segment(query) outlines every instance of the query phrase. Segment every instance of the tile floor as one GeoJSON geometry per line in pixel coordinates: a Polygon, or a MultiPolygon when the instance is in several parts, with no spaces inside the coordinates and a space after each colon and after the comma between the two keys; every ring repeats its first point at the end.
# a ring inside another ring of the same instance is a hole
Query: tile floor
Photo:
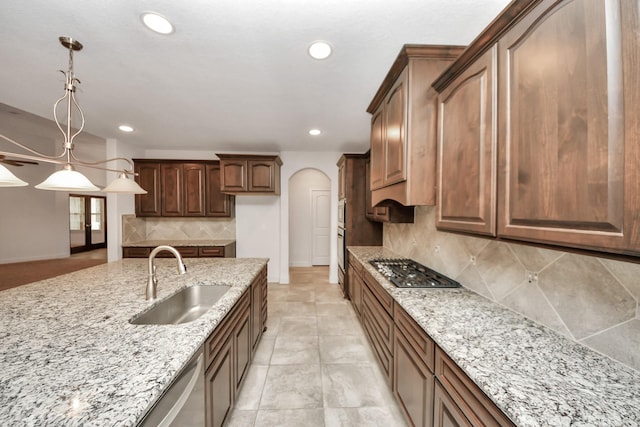
{"type": "Polygon", "coordinates": [[[377,363],[354,311],[349,302],[343,299],[339,285],[328,283],[328,267],[292,268],[288,285],[268,284],[268,327],[258,348],[228,424],[231,427],[296,427],[407,426],[377,363]]]}

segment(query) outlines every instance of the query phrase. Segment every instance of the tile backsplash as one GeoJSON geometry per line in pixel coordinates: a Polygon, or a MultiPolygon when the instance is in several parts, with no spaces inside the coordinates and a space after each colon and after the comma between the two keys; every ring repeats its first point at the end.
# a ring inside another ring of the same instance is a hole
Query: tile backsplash
{"type": "Polygon", "coordinates": [[[576,341],[640,371],[640,264],[625,262],[578,254],[439,231],[435,227],[435,207],[416,207],[415,224],[384,224],[384,246],[401,255],[412,258],[457,280],[464,286],[576,341]]]}
{"type": "Polygon", "coordinates": [[[139,218],[134,215],[122,215],[122,244],[147,240],[209,240],[213,239],[232,240],[236,239],[236,227],[235,218],[139,218]]]}

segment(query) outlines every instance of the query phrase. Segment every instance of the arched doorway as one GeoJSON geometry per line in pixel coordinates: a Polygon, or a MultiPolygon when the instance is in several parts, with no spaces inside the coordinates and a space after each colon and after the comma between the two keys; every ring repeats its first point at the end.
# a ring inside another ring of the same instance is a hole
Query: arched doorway
{"type": "Polygon", "coordinates": [[[316,169],[307,168],[299,171],[292,175],[289,181],[289,265],[293,267],[300,267],[316,265],[330,265],[330,210],[331,202],[330,179],[322,172],[316,169]]]}

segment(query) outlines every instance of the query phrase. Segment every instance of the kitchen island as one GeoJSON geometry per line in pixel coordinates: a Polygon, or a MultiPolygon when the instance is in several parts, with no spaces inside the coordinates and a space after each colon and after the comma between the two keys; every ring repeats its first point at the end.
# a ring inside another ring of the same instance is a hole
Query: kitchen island
{"type": "Polygon", "coordinates": [[[393,252],[381,247],[347,247],[350,253],[393,300],[393,304],[402,308],[435,343],[516,426],[640,426],[640,373],[569,339],[465,288],[451,289],[417,289],[397,288],[368,262],[375,258],[403,258],[393,252]]]}
{"type": "Polygon", "coordinates": [[[136,425],[234,305],[266,265],[268,259],[209,258],[185,260],[189,271],[181,277],[176,273],[176,259],[156,259],[158,283],[158,299],[154,302],[144,300],[147,271],[147,259],[128,259],[102,265],[0,292],[0,425],[102,426],[107,425],[130,426],[136,425]],[[191,322],[177,325],[132,325],[129,320],[185,286],[198,285],[231,285],[229,291],[203,316],[191,322]]]}

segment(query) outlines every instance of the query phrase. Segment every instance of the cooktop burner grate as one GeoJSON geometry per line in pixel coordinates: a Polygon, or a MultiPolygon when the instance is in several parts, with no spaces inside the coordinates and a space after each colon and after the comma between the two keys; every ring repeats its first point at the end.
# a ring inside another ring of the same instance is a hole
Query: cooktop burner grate
{"type": "Polygon", "coordinates": [[[378,271],[390,280],[395,286],[403,288],[457,288],[462,286],[458,282],[425,266],[410,259],[401,258],[397,259],[382,258],[369,261],[378,271]]]}

